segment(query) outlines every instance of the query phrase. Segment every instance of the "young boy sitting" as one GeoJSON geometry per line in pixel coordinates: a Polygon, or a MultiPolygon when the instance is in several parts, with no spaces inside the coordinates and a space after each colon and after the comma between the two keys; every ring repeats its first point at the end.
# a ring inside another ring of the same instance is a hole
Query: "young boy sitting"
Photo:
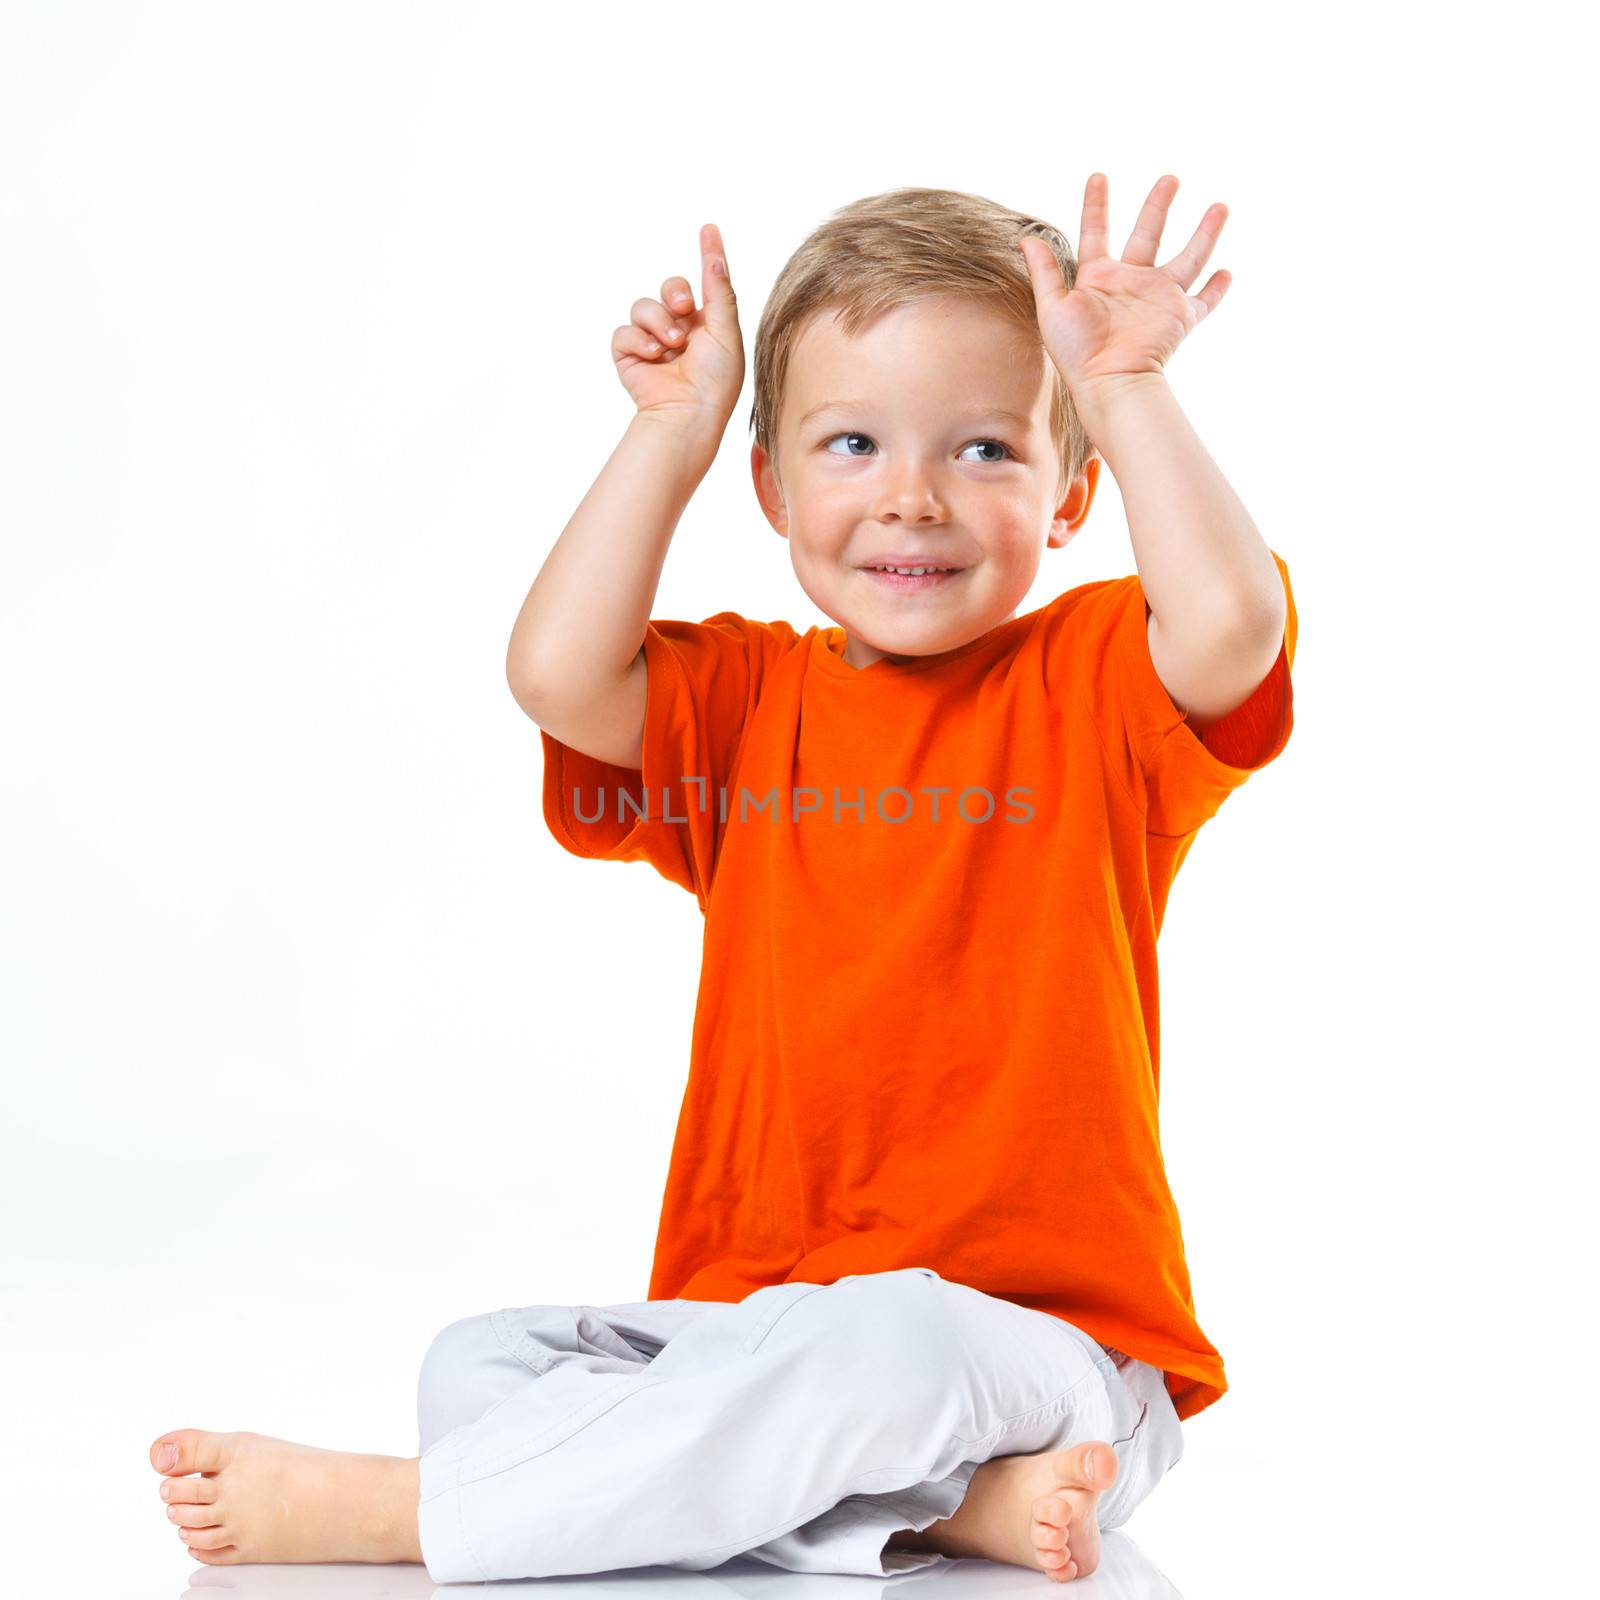
{"type": "Polygon", "coordinates": [[[1170,355],[1227,290],[1223,271],[1190,296],[1226,216],[1214,205],[1182,253],[1154,264],[1176,179],[1156,183],[1120,260],[1108,254],[1105,177],[1088,182],[1078,257],[1049,225],[970,194],[900,189],[837,211],[784,266],[755,341],[754,487],[808,597],[838,625],[804,630],[722,611],[697,624],[649,617],[676,521],[713,460],[744,382],[743,337],[718,229],[702,228],[702,303],[674,276],[613,335],[613,358],[638,414],[541,569],[518,618],[507,661],[513,693],[542,731],[545,820],[564,848],[587,858],[645,862],[698,897],[706,928],[688,1077],[645,1302],[505,1309],[450,1325],[429,1350],[419,1389],[420,1458],[340,1455],[255,1435],[176,1430],[151,1447],[179,1531],[201,1561],[422,1560],[438,1582],[553,1575],[657,1564],[703,1569],[740,1554],[794,1570],[879,1574],[956,1555],[1017,1562],[1064,1581],[1095,1570],[1102,1528],[1119,1526],[1182,1454],[1181,1424],[1226,1392],[1223,1362],[1198,1325],[1160,1146],[1156,941],[1172,881],[1200,827],[1290,737],[1296,617],[1286,572],[1191,429],[1163,376],[1170,355]],[[1105,463],[1123,494],[1139,575],[1079,585],[1019,616],[1045,549],[1065,546],[1087,517],[1105,463]]]}

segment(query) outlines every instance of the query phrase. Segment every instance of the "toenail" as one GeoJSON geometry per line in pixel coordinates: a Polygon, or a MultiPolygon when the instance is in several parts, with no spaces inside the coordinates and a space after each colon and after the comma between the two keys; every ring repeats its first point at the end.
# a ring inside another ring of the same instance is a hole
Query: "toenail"
{"type": "Polygon", "coordinates": [[[157,1465],[159,1469],[165,1471],[169,1469],[176,1463],[177,1455],[177,1447],[172,1444],[166,1444],[157,1453],[157,1465]]]}
{"type": "Polygon", "coordinates": [[[160,1487],[160,1493],[163,1499],[170,1499],[171,1489],[171,1483],[164,1481],[160,1487]]]}
{"type": "Polygon", "coordinates": [[[167,1514],[170,1520],[176,1521],[178,1514],[176,1506],[169,1506],[167,1514]]]}

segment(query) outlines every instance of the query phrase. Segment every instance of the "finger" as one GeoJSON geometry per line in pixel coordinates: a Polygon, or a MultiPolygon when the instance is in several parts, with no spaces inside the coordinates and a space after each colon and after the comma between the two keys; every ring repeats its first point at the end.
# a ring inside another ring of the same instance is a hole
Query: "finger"
{"type": "Polygon", "coordinates": [[[1210,256],[1228,214],[1227,207],[1220,202],[1208,209],[1187,246],[1161,268],[1186,289],[1191,285],[1210,256]]]}
{"type": "Polygon", "coordinates": [[[1064,299],[1068,292],[1063,272],[1053,250],[1042,240],[1033,235],[1025,235],[1017,241],[1024,255],[1039,312],[1064,299]]]}
{"type": "Polygon", "coordinates": [[[613,360],[618,361],[626,355],[645,360],[656,360],[663,352],[664,345],[646,330],[634,324],[618,326],[614,333],[611,348],[613,360]]]}
{"type": "Polygon", "coordinates": [[[1232,274],[1224,268],[1215,272],[1196,296],[1190,296],[1190,302],[1198,307],[1197,326],[1221,301],[1232,281],[1232,274]]]}
{"type": "Polygon", "coordinates": [[[1087,181],[1080,227],[1078,258],[1080,266],[1087,261],[1107,254],[1108,208],[1107,202],[1108,184],[1104,173],[1093,173],[1087,181]]]}
{"type": "Polygon", "coordinates": [[[708,321],[719,324],[737,320],[737,301],[730,279],[723,240],[717,225],[708,222],[700,228],[700,244],[702,264],[702,299],[708,321]]]}
{"type": "Polygon", "coordinates": [[[642,298],[634,303],[630,313],[634,321],[665,345],[678,348],[682,347],[686,333],[684,326],[676,320],[658,300],[642,298]]]}
{"type": "Polygon", "coordinates": [[[1130,264],[1153,266],[1171,201],[1179,185],[1178,178],[1169,174],[1158,179],[1142,207],[1121,259],[1130,264]]]}
{"type": "Polygon", "coordinates": [[[678,316],[691,316],[694,309],[694,299],[688,280],[681,276],[673,276],[663,281],[661,296],[662,302],[678,316]]]}

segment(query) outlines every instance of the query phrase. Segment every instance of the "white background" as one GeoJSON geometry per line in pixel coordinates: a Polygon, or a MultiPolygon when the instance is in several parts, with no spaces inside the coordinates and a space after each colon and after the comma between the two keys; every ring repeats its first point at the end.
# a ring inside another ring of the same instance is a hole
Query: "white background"
{"type": "MultiPolygon", "coordinates": [[[[612,329],[670,273],[698,282],[697,227],[721,225],[749,348],[768,286],[791,250],[836,206],[905,183],[974,190],[1077,231],[1086,175],[1108,172],[1115,250],[1162,172],[1182,180],[1160,258],[1178,250],[1213,199],[1232,209],[1215,256],[1235,282],[1169,368],[1174,391],[1293,577],[1301,624],[1292,743],[1208,825],[1177,882],[1163,936],[1163,1135],[1202,1323],[1227,1360],[1231,1393],[1188,1427],[1187,1456],[1126,1532],[1184,1596],[1497,1591],[1562,1567],[1591,1453],[1592,1326],[1576,1303],[1592,1266],[1590,955],[1590,666],[1595,233],[1579,53],[1547,7],[580,7],[304,4],[7,4],[0,16],[0,773],[4,1071],[0,1558],[11,1586],[104,1578],[120,1596],[174,1596],[193,1570],[159,1504],[147,1445],[171,1427],[247,1428],[335,1448],[414,1454],[416,1369],[435,1331],[494,1306],[642,1298],[687,1056],[702,923],[695,901],[642,866],[578,862],[544,832],[539,739],[504,685],[504,647],[523,594],[632,412],[608,356],[612,329]]],[[[653,614],[698,620],[720,609],[819,624],[749,486],[749,378],[720,456],[680,525],[653,614]]],[[[1074,584],[1135,570],[1118,495],[1107,491],[1069,549],[1046,554],[1029,610],[1074,584]]]]}

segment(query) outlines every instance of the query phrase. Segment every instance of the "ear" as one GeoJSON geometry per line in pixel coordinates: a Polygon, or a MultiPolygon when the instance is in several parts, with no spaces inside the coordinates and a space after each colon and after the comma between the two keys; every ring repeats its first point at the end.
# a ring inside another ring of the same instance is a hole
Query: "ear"
{"type": "Polygon", "coordinates": [[[1091,453],[1080,476],[1069,486],[1065,498],[1054,514],[1047,540],[1047,547],[1058,548],[1064,547],[1081,527],[1088,514],[1094,499],[1103,462],[1097,453],[1091,453]]]}
{"type": "Polygon", "coordinates": [[[754,443],[751,450],[751,471],[756,494],[763,511],[774,530],[784,537],[788,537],[788,516],[786,504],[769,453],[758,443],[754,443]]]}

